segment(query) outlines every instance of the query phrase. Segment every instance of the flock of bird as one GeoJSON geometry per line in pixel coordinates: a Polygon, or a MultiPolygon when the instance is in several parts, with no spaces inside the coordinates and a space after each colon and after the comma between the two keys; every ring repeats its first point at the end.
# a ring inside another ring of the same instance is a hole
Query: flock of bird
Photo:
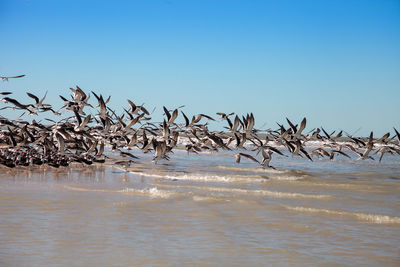
{"type": "MultiPolygon", "coordinates": [[[[253,161],[265,168],[275,168],[269,164],[274,153],[285,157],[298,156],[311,161],[316,157],[325,157],[331,160],[336,156],[351,158],[350,154],[360,159],[374,159],[373,154],[379,154],[379,163],[385,154],[400,154],[400,133],[394,128],[395,134],[391,137],[389,132],[380,138],[374,138],[373,133],[367,138],[354,137],[342,131],[329,133],[322,127],[304,133],[307,121],[305,117],[298,125],[287,119],[288,126],[277,123],[277,129],[261,130],[255,128],[255,119],[252,113],[240,117],[233,113],[216,113],[225,125],[223,131],[210,131],[208,125],[209,121],[215,121],[214,117],[204,114],[199,114],[189,117],[181,110],[184,106],[173,109],[163,108],[165,119],[160,123],[151,122],[150,112],[142,105],[138,105],[128,99],[128,106],[120,116],[108,106],[111,97],[106,98],[93,92],[90,95],[77,86],[70,89],[72,93],[69,97],[59,96],[65,104],[56,111],[52,105],[45,103],[47,93],[41,98],[31,93],[27,93],[32,102],[25,105],[11,97],[12,92],[0,92],[0,101],[6,104],[0,110],[8,109],[19,110],[23,112],[19,118],[13,120],[0,116],[0,164],[11,168],[19,166],[41,165],[46,164],[53,167],[67,166],[73,162],[89,164],[111,160],[116,164],[130,165],[140,158],[134,154],[134,149],[139,149],[144,153],[153,153],[153,160],[157,163],[160,159],[169,160],[174,149],[184,149],[189,153],[197,153],[205,151],[234,150],[237,164],[244,158],[253,161]],[[46,123],[39,123],[34,118],[31,122],[21,119],[23,114],[36,116],[49,112],[53,113],[60,120],[45,119],[46,123]],[[97,102],[94,106],[88,102],[92,94],[97,102]],[[184,123],[175,122],[180,114],[184,123]],[[261,160],[257,159],[261,152],[261,160]],[[252,153],[247,151],[257,151],[252,153]]],[[[0,77],[3,81],[26,76],[21,75],[10,77],[0,77]]]]}

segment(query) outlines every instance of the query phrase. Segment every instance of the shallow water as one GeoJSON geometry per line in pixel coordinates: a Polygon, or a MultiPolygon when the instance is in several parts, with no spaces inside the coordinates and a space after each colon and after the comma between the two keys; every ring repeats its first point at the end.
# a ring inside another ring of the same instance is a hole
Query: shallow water
{"type": "Polygon", "coordinates": [[[136,153],[141,156],[139,161],[128,168],[102,165],[90,166],[77,165],[67,168],[41,168],[0,169],[0,265],[9,266],[74,265],[83,266],[101,265],[110,266],[155,265],[232,265],[236,266],[283,265],[370,265],[400,266],[400,165],[399,157],[388,155],[381,164],[370,160],[316,160],[312,162],[297,158],[275,156],[271,163],[277,170],[259,168],[255,163],[244,160],[239,164],[234,163],[234,154],[230,152],[189,154],[177,150],[168,161],[151,162],[151,155],[136,153]]]}

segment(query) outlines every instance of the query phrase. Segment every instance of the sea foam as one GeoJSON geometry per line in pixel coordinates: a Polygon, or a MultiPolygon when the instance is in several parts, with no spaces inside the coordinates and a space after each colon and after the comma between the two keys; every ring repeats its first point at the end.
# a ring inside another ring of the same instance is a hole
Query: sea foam
{"type": "Polygon", "coordinates": [[[381,224],[400,224],[400,217],[390,216],[386,215],[374,214],[361,213],[344,211],[331,210],[327,209],[322,209],[306,207],[296,206],[297,207],[287,206],[283,206],[288,209],[301,212],[316,213],[323,213],[331,215],[348,216],[354,217],[360,220],[381,224]]]}

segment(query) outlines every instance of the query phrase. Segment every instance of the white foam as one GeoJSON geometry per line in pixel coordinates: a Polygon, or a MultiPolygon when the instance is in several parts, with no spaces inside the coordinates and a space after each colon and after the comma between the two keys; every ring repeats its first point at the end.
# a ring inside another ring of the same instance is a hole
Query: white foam
{"type": "Polygon", "coordinates": [[[147,195],[153,198],[168,198],[175,193],[172,193],[174,192],[164,190],[160,190],[156,187],[152,187],[152,188],[143,189],[127,188],[120,190],[120,192],[130,194],[140,194],[147,195]]]}
{"type": "Polygon", "coordinates": [[[90,192],[94,192],[115,193],[120,193],[127,194],[142,195],[149,196],[155,198],[169,198],[170,196],[174,194],[174,192],[164,190],[160,190],[155,187],[145,189],[125,188],[121,190],[101,189],[93,189],[77,187],[67,186],[69,185],[64,185],[64,188],[75,191],[90,192]]]}
{"type": "Polygon", "coordinates": [[[233,182],[264,182],[266,179],[271,180],[294,181],[302,179],[306,176],[304,175],[277,175],[279,174],[288,173],[288,171],[282,171],[258,169],[250,169],[231,167],[217,166],[217,168],[244,172],[246,171],[254,173],[261,174],[259,175],[237,175],[233,174],[221,175],[206,173],[192,173],[188,174],[170,173],[166,174],[162,173],[146,172],[139,172],[136,170],[133,172],[129,172],[135,175],[142,175],[148,177],[167,179],[174,180],[198,181],[211,182],[226,182],[224,183],[233,182]],[[269,173],[273,175],[267,176],[261,175],[263,173],[267,174],[269,173]]]}
{"type": "Polygon", "coordinates": [[[295,181],[303,179],[303,177],[301,176],[297,176],[281,175],[277,175],[275,176],[269,176],[268,178],[272,180],[290,181],[295,181]]]}
{"type": "Polygon", "coordinates": [[[178,188],[193,189],[206,191],[223,192],[242,194],[253,195],[258,195],[274,197],[279,198],[303,198],[310,199],[308,198],[319,199],[326,199],[332,197],[329,195],[318,195],[298,193],[281,192],[277,191],[263,190],[251,190],[235,188],[217,187],[194,186],[190,185],[170,185],[156,184],[156,186],[161,187],[178,188]]]}
{"type": "Polygon", "coordinates": [[[159,174],[149,173],[141,172],[143,173],[133,172],[133,174],[146,176],[149,177],[168,179],[175,180],[187,180],[196,181],[227,182],[231,182],[233,181],[238,182],[243,181],[241,182],[258,181],[262,181],[266,180],[260,177],[249,177],[233,175],[225,176],[216,175],[204,174],[185,174],[181,175],[175,174],[176,175],[166,174],[159,174]]]}
{"type": "Polygon", "coordinates": [[[286,171],[270,169],[257,168],[251,169],[253,168],[241,168],[237,167],[221,166],[217,166],[215,167],[219,169],[228,170],[242,172],[259,173],[272,174],[272,175],[267,177],[268,179],[275,180],[285,180],[292,181],[304,179],[305,175],[283,175],[281,174],[286,174],[291,172],[293,171],[286,171]]]}
{"type": "Polygon", "coordinates": [[[198,202],[229,202],[229,200],[226,200],[214,197],[208,196],[203,196],[195,195],[192,197],[193,201],[198,202]]]}
{"type": "Polygon", "coordinates": [[[254,168],[242,168],[238,167],[222,166],[216,166],[215,168],[226,170],[238,171],[245,172],[263,173],[284,173],[285,171],[276,170],[272,169],[254,168]]]}
{"type": "Polygon", "coordinates": [[[356,217],[357,219],[371,222],[381,224],[400,224],[400,218],[392,216],[376,214],[356,213],[345,211],[330,210],[326,209],[321,209],[305,207],[296,206],[296,207],[287,206],[283,206],[288,209],[302,212],[319,213],[323,213],[327,214],[345,216],[349,216],[356,217]]]}

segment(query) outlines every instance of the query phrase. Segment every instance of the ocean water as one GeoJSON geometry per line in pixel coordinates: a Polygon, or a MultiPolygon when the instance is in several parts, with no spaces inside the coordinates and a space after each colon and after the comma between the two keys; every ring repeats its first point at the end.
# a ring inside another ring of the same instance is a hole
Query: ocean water
{"type": "MultiPolygon", "coordinates": [[[[271,163],[277,170],[259,168],[256,163],[243,159],[240,164],[235,163],[235,152],[227,151],[212,153],[189,154],[179,150],[170,155],[170,161],[161,160],[156,163],[152,161],[152,155],[132,151],[141,158],[129,167],[112,164],[86,165],[76,164],[67,168],[35,167],[12,169],[0,168],[0,266],[174,266],[178,265],[225,266],[320,266],[400,266],[400,156],[386,154],[382,162],[337,157],[333,161],[315,158],[313,162],[297,157],[273,156],[271,163]]],[[[254,152],[242,151],[255,156],[254,152]]]]}

